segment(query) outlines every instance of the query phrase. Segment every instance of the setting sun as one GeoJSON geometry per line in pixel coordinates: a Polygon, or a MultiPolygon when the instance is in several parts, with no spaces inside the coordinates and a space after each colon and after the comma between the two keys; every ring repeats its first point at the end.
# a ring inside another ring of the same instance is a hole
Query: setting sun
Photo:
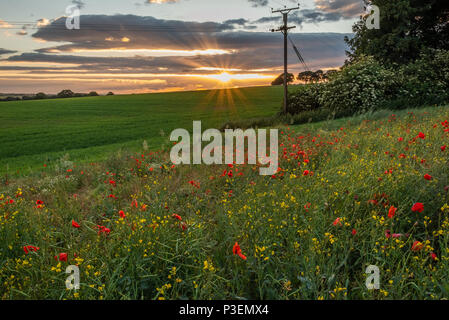
{"type": "Polygon", "coordinates": [[[232,75],[227,72],[223,72],[215,77],[217,78],[216,79],[224,83],[229,82],[231,79],[232,81],[232,75]]]}
{"type": "Polygon", "coordinates": [[[227,83],[234,80],[249,80],[268,79],[273,78],[273,75],[266,75],[250,73],[246,74],[233,74],[225,71],[219,74],[210,74],[202,76],[208,78],[216,80],[221,82],[222,83],[227,83]]]}

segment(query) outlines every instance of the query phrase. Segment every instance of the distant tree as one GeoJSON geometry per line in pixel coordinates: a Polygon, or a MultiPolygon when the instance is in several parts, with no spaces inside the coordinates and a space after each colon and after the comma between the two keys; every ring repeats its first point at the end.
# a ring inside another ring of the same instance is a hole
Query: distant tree
{"type": "Polygon", "coordinates": [[[19,97],[13,97],[10,96],[6,97],[5,101],[18,101],[22,99],[19,97]]]}
{"type": "Polygon", "coordinates": [[[299,72],[297,79],[305,83],[307,83],[312,82],[313,76],[314,73],[311,71],[305,71],[300,73],[299,72]]]}
{"type": "Polygon", "coordinates": [[[34,100],[34,97],[30,96],[22,96],[22,100],[34,100]]]}
{"type": "Polygon", "coordinates": [[[297,79],[305,83],[315,83],[320,82],[324,80],[324,73],[322,70],[318,70],[314,72],[312,71],[306,71],[302,72],[298,75],[297,79]]]}
{"type": "Polygon", "coordinates": [[[69,98],[74,96],[75,95],[71,90],[67,89],[65,90],[63,90],[57,94],[58,98],[69,98]]]}
{"type": "MultiPolygon", "coordinates": [[[[284,83],[284,74],[282,74],[276,78],[276,79],[270,84],[274,86],[277,85],[283,85],[284,83]]],[[[287,84],[289,84],[293,82],[294,80],[294,75],[292,73],[288,73],[287,76],[287,84]]]]}
{"type": "Polygon", "coordinates": [[[332,76],[338,73],[338,70],[332,69],[324,73],[323,78],[324,81],[328,81],[332,76]]]}
{"type": "Polygon", "coordinates": [[[109,92],[108,91],[107,96],[112,96],[115,94],[113,92],[109,92]]]}
{"type": "Polygon", "coordinates": [[[322,70],[318,70],[314,72],[313,77],[313,81],[316,82],[320,82],[324,80],[324,72],[322,70]]]}
{"type": "Polygon", "coordinates": [[[40,92],[35,95],[35,99],[46,99],[48,98],[46,94],[42,92],[40,92]]]}
{"type": "Polygon", "coordinates": [[[90,91],[92,92],[89,92],[88,96],[98,96],[100,95],[96,92],[94,91],[90,91]]]}

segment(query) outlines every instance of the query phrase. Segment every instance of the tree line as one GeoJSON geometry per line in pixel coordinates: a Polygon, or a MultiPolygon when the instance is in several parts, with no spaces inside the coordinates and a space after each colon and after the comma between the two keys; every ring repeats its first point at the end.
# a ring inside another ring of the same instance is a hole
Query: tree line
{"type": "MultiPolygon", "coordinates": [[[[13,96],[8,96],[4,98],[0,98],[0,102],[12,101],[27,100],[32,100],[53,99],[69,98],[82,97],[88,97],[99,96],[98,92],[92,91],[88,93],[76,93],[71,90],[67,89],[65,89],[55,95],[47,94],[40,92],[34,95],[13,96]]],[[[109,92],[105,95],[110,96],[114,95],[114,93],[113,92],[109,92]]]]}
{"type": "MultiPolygon", "coordinates": [[[[324,82],[328,81],[330,77],[338,71],[336,70],[329,70],[325,72],[322,70],[318,70],[316,71],[306,71],[299,73],[296,79],[306,84],[324,82]]],[[[273,86],[278,85],[283,85],[284,81],[284,74],[280,74],[272,83],[273,86]]],[[[294,82],[295,76],[291,73],[287,73],[287,84],[290,84],[294,82]]]]}

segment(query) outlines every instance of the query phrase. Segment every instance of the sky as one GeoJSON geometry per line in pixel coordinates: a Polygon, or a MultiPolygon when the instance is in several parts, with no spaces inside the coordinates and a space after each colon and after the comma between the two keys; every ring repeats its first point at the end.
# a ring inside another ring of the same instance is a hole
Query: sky
{"type": "MultiPolygon", "coordinates": [[[[65,89],[80,92],[96,91],[101,94],[111,91],[115,93],[140,93],[267,85],[283,71],[283,35],[279,32],[269,32],[282,24],[280,13],[271,13],[271,8],[296,7],[298,2],[291,0],[40,0],[0,1],[0,93],[31,93],[44,92],[53,94],[65,89]],[[68,29],[66,25],[67,15],[75,9],[80,11],[80,30],[68,29]]],[[[296,74],[307,69],[313,70],[337,68],[343,64],[347,48],[343,40],[345,36],[351,36],[352,26],[363,12],[363,0],[303,0],[299,2],[300,9],[289,13],[289,25],[297,27],[289,32],[291,40],[298,47],[306,62],[306,67],[300,62],[289,42],[289,71],[296,74]]]]}

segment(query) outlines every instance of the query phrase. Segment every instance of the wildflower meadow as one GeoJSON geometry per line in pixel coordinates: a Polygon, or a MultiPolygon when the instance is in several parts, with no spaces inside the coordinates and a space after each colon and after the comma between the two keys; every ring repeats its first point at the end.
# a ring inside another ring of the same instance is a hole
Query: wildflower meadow
{"type": "Polygon", "coordinates": [[[44,164],[31,175],[3,180],[0,191],[0,299],[67,299],[71,300],[124,299],[274,299],[285,300],[308,299],[449,299],[449,109],[445,107],[430,107],[418,110],[384,111],[370,115],[296,126],[279,126],[279,168],[273,176],[260,176],[258,165],[172,165],[168,147],[158,151],[142,147],[140,152],[117,151],[108,160],[91,163],[77,163],[64,158],[50,167],[44,164]],[[81,287],[77,290],[66,288],[67,266],[78,266],[81,287]],[[366,287],[367,266],[378,266],[381,288],[370,290],[366,287]]]}

